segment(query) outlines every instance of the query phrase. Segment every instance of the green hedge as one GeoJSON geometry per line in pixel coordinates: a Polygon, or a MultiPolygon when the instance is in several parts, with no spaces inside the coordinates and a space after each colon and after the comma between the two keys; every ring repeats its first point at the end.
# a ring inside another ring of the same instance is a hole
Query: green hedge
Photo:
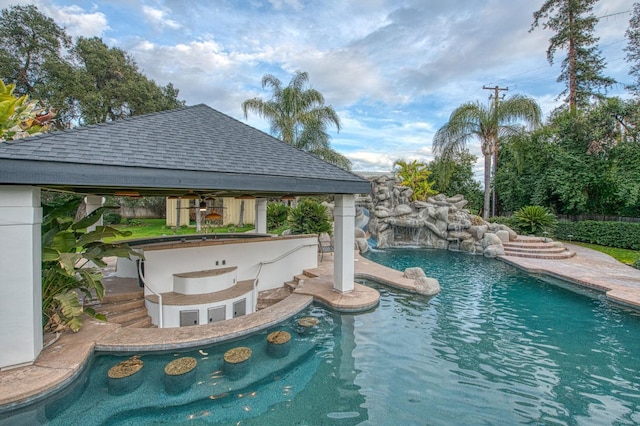
{"type": "Polygon", "coordinates": [[[557,239],[584,242],[606,246],[620,248],[636,250],[640,250],[640,223],[618,222],[586,221],[578,222],[560,222],[554,231],[554,235],[557,239]]]}

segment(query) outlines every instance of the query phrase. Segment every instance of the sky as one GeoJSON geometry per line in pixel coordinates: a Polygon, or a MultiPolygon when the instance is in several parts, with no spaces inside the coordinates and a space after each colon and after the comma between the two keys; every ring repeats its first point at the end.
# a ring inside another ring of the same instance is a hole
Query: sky
{"type": "MultiPolygon", "coordinates": [[[[16,4],[33,4],[74,37],[101,37],[107,45],[125,50],[133,57],[141,72],[162,86],[170,82],[180,90],[179,96],[188,106],[202,103],[268,133],[269,123],[252,113],[245,120],[241,107],[242,101],[255,97],[269,99],[271,92],[261,87],[262,76],[270,73],[287,85],[297,70],[309,72],[310,86],[324,94],[325,102],[337,111],[343,128],[330,131],[332,147],[351,160],[355,171],[390,171],[395,160],[430,162],[434,158],[431,148],[433,135],[447,120],[453,109],[469,101],[489,102],[490,87],[509,88],[500,94],[532,96],[541,106],[545,116],[563,101],[557,97],[565,88],[556,81],[565,52],[558,52],[554,67],[547,62],[546,53],[551,32],[538,28],[531,32],[532,14],[545,2],[541,0],[188,0],[108,1],[40,0],[34,1],[0,0],[0,9],[16,4]]],[[[624,60],[625,34],[631,14],[632,0],[599,0],[593,11],[601,19],[595,31],[607,66],[605,74],[620,82],[608,94],[624,96],[630,65],[624,60]]],[[[469,143],[470,151],[481,158],[479,141],[469,143]]],[[[483,165],[480,158],[474,172],[480,181],[483,165]]]]}

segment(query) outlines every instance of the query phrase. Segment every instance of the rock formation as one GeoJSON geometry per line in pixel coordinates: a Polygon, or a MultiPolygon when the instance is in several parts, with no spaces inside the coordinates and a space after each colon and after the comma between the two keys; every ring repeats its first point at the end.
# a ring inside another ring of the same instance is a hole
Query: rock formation
{"type": "Polygon", "coordinates": [[[377,242],[378,248],[414,246],[462,251],[493,257],[504,253],[503,241],[516,240],[517,234],[505,225],[489,223],[465,209],[467,202],[461,194],[451,197],[440,194],[429,198],[425,201],[411,201],[413,192],[410,188],[399,185],[398,178],[383,176],[372,180],[371,209],[368,224],[368,231],[377,242]]]}

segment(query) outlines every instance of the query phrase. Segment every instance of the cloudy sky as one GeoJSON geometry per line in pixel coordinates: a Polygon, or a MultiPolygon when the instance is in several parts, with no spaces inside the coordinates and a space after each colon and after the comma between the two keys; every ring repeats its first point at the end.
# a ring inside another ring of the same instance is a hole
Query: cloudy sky
{"type": "MultiPolygon", "coordinates": [[[[489,91],[482,86],[509,87],[507,95],[522,94],[534,97],[541,105],[545,114],[558,105],[557,96],[564,88],[556,82],[560,69],[546,62],[549,33],[539,28],[529,33],[533,12],[542,5],[543,0],[187,0],[107,1],[41,0],[36,1],[0,0],[2,9],[14,4],[34,4],[74,36],[99,36],[109,45],[119,47],[132,55],[143,73],[161,85],[172,82],[188,105],[203,103],[242,121],[241,102],[256,95],[265,99],[271,94],[260,86],[263,74],[273,74],[286,85],[296,70],[308,71],[312,85],[339,114],[343,127],[339,133],[332,132],[332,146],[352,160],[354,170],[389,171],[394,161],[400,159],[430,162],[432,135],[443,125],[454,108],[467,101],[488,101],[489,91]]],[[[608,64],[607,73],[622,83],[629,83],[628,64],[624,61],[625,33],[631,14],[632,0],[600,0],[595,9],[596,16],[603,17],[597,27],[602,52],[608,64]]],[[[269,126],[256,116],[250,116],[246,123],[268,132],[269,126]]],[[[621,83],[609,92],[621,95],[625,93],[621,83]]],[[[479,156],[479,143],[473,143],[469,148],[479,156]]],[[[557,64],[564,58],[563,52],[558,53],[557,64]]]]}

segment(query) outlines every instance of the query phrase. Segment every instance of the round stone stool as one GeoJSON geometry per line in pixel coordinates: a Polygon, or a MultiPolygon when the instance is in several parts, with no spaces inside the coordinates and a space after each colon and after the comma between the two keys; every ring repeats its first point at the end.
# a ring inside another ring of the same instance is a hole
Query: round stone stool
{"type": "Polygon", "coordinates": [[[299,324],[298,332],[301,334],[305,334],[310,332],[313,328],[317,326],[319,322],[318,318],[311,316],[306,316],[308,317],[303,317],[298,320],[298,326],[299,324]]]}
{"type": "Polygon", "coordinates": [[[142,369],[143,365],[143,361],[136,356],[114,365],[108,372],[108,390],[110,395],[122,395],[130,392],[136,389],[142,383],[143,379],[142,369]]]}
{"type": "Polygon", "coordinates": [[[291,338],[290,332],[284,331],[276,331],[271,333],[267,337],[267,353],[271,356],[275,358],[281,358],[287,356],[290,350],[291,338]]]}
{"type": "Polygon", "coordinates": [[[182,392],[189,388],[194,383],[196,376],[196,372],[197,360],[192,357],[182,357],[169,362],[165,367],[164,371],[165,375],[164,379],[165,389],[168,394],[177,394],[182,392]]]}
{"type": "Polygon", "coordinates": [[[246,375],[249,370],[250,364],[250,360],[252,353],[251,349],[247,347],[238,347],[228,350],[224,355],[224,369],[226,376],[232,380],[236,380],[246,375]]]}

